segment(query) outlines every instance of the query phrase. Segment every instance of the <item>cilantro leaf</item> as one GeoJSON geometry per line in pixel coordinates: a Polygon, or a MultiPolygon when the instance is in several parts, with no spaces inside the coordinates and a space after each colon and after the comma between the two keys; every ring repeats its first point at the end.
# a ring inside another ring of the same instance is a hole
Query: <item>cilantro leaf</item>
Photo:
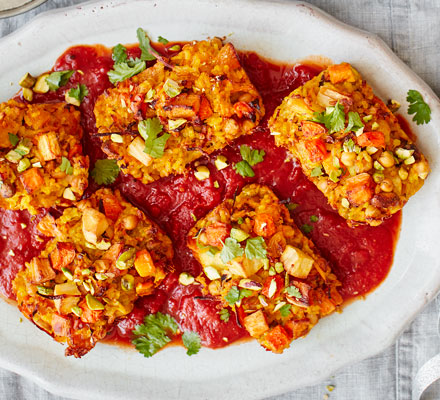
{"type": "Polygon", "coordinates": [[[138,351],[146,357],[150,357],[171,341],[170,335],[176,334],[178,330],[178,326],[175,320],[171,316],[158,312],[154,314],[147,315],[144,319],[144,324],[139,325],[132,332],[136,337],[132,342],[138,351]]]}
{"type": "Polygon", "coordinates": [[[112,58],[115,64],[124,63],[127,61],[127,49],[121,44],[119,44],[112,48],[112,58]]]}
{"type": "Polygon", "coordinates": [[[414,90],[409,90],[407,94],[407,100],[409,104],[408,111],[410,115],[414,114],[413,120],[418,124],[416,125],[424,124],[430,122],[431,118],[431,110],[429,106],[423,99],[422,95],[418,91],[414,90]]]}
{"type": "Polygon", "coordinates": [[[169,41],[165,38],[161,36],[158,37],[158,42],[165,45],[169,43],[169,41]]]}
{"type": "Polygon", "coordinates": [[[200,337],[197,332],[189,331],[185,331],[182,336],[182,340],[184,345],[187,350],[187,355],[191,356],[198,353],[201,347],[201,341],[200,337]]]}
{"type": "Polygon", "coordinates": [[[95,166],[91,172],[91,176],[98,185],[105,185],[112,184],[116,179],[120,171],[118,166],[116,160],[110,159],[102,159],[96,161],[95,166]]]}
{"type": "Polygon", "coordinates": [[[294,297],[298,299],[301,299],[302,297],[302,295],[300,291],[296,286],[292,285],[286,288],[286,292],[289,296],[294,297]]]}
{"type": "Polygon", "coordinates": [[[163,128],[163,127],[160,121],[157,117],[140,121],[138,125],[138,130],[142,138],[146,141],[152,136],[157,137],[158,134],[162,132],[163,128]]]}
{"type": "Polygon", "coordinates": [[[348,124],[344,132],[346,133],[351,131],[356,132],[363,128],[364,126],[365,125],[361,122],[360,115],[356,112],[351,112],[351,110],[348,114],[348,124]]]}
{"type": "Polygon", "coordinates": [[[288,317],[290,314],[291,305],[289,304],[284,304],[279,310],[282,317],[288,317]]]}
{"type": "Polygon", "coordinates": [[[308,234],[313,230],[313,226],[312,226],[308,224],[303,224],[305,225],[302,225],[300,229],[301,229],[301,230],[304,234],[308,234]]]}
{"type": "Polygon", "coordinates": [[[330,134],[336,132],[343,130],[345,125],[345,115],[343,106],[339,104],[339,100],[334,107],[327,107],[325,112],[318,113],[314,113],[314,118],[313,116],[312,121],[324,124],[329,131],[330,134]]]}
{"type": "Polygon", "coordinates": [[[242,300],[243,298],[251,296],[254,292],[252,290],[246,289],[240,289],[239,290],[237,286],[232,286],[231,288],[225,297],[225,299],[231,306],[242,300]]]}
{"type": "Polygon", "coordinates": [[[219,313],[221,321],[228,322],[230,318],[230,313],[228,309],[227,308],[223,308],[219,313]]]}
{"type": "Polygon", "coordinates": [[[45,79],[51,91],[54,91],[58,89],[63,86],[65,86],[75,71],[73,70],[66,70],[62,71],[57,71],[53,72],[48,76],[45,79]]]}
{"type": "Polygon", "coordinates": [[[118,82],[121,82],[136,75],[145,70],[146,66],[145,61],[137,61],[133,66],[129,66],[127,62],[115,64],[112,71],[111,69],[107,74],[111,83],[114,84],[118,82]]]}
{"type": "Polygon", "coordinates": [[[233,167],[237,173],[243,177],[253,177],[256,175],[255,174],[253,170],[247,161],[241,161],[236,164],[233,167]]]}
{"type": "Polygon", "coordinates": [[[87,95],[88,97],[89,92],[87,86],[83,84],[79,84],[76,88],[73,88],[69,90],[68,94],[69,96],[74,98],[80,102],[80,104],[87,95]]]}
{"type": "Polygon", "coordinates": [[[296,209],[299,205],[300,204],[294,203],[288,203],[286,206],[289,211],[292,211],[296,209]]]}
{"type": "Polygon", "coordinates": [[[265,242],[263,238],[259,236],[258,237],[250,238],[246,240],[245,254],[248,259],[266,259],[266,255],[265,242]]]}
{"type": "Polygon", "coordinates": [[[240,153],[244,161],[247,161],[250,166],[253,166],[263,161],[264,160],[265,152],[264,150],[255,150],[246,145],[242,145],[241,147],[240,145],[240,153]]]}
{"type": "Polygon", "coordinates": [[[311,215],[310,217],[310,221],[312,222],[316,222],[320,219],[315,215],[311,215]]]}
{"type": "Polygon", "coordinates": [[[73,173],[73,168],[70,162],[66,157],[62,157],[61,163],[60,166],[60,170],[68,175],[72,175],[73,173]]]}
{"type": "Polygon", "coordinates": [[[167,133],[164,133],[163,135],[150,141],[146,141],[146,146],[144,150],[144,152],[150,155],[151,157],[156,158],[160,158],[163,156],[165,147],[167,141],[171,135],[167,133]]]}
{"type": "Polygon", "coordinates": [[[137,31],[137,37],[139,41],[139,47],[141,50],[141,55],[140,59],[143,61],[151,61],[156,59],[156,58],[151,52],[151,46],[150,41],[146,33],[142,28],[138,28],[137,31]]]}
{"type": "Polygon", "coordinates": [[[229,237],[225,241],[225,243],[220,253],[220,257],[223,262],[226,263],[235,258],[243,255],[244,252],[237,240],[229,237]]]}
{"type": "Polygon", "coordinates": [[[15,147],[18,143],[20,139],[19,138],[17,135],[10,133],[8,133],[9,140],[12,145],[13,146],[15,147]]]}
{"type": "Polygon", "coordinates": [[[165,133],[158,138],[158,134],[162,132],[163,127],[159,119],[155,117],[156,118],[151,118],[141,121],[138,125],[138,130],[140,134],[145,141],[145,147],[144,152],[148,154],[154,158],[159,158],[163,156],[165,147],[167,141],[171,135],[167,133],[165,133]]]}

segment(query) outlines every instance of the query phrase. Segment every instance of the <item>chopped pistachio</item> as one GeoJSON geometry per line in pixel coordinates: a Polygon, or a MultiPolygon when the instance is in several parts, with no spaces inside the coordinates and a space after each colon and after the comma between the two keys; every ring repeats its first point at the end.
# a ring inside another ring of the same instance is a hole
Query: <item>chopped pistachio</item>
{"type": "Polygon", "coordinates": [[[76,198],[71,188],[66,188],[63,193],[63,198],[64,198],[68,200],[75,201],[76,199],[76,198]]]}
{"type": "Polygon", "coordinates": [[[215,165],[218,170],[221,170],[227,167],[228,167],[229,164],[227,159],[225,156],[221,155],[220,155],[216,158],[215,163],[215,165]]]}
{"type": "Polygon", "coordinates": [[[261,290],[263,287],[263,285],[261,283],[254,281],[250,279],[244,278],[246,279],[241,279],[238,285],[239,287],[250,290],[257,291],[261,290]]]}
{"type": "Polygon", "coordinates": [[[367,115],[363,117],[364,122],[368,122],[374,117],[371,115],[367,115]]]}
{"type": "Polygon", "coordinates": [[[66,103],[71,104],[75,106],[80,106],[81,102],[79,99],[79,98],[74,97],[69,94],[70,92],[71,91],[66,91],[65,95],[65,99],[66,103]]]}
{"type": "Polygon", "coordinates": [[[372,126],[372,130],[377,130],[379,128],[379,124],[377,122],[373,122],[372,126]]]}
{"type": "Polygon", "coordinates": [[[123,139],[122,135],[118,134],[111,134],[110,138],[112,142],[117,143],[123,143],[123,139]]]}
{"type": "Polygon", "coordinates": [[[219,182],[217,181],[215,181],[213,185],[214,185],[214,187],[218,189],[220,186],[219,187],[219,182]]]}
{"type": "Polygon", "coordinates": [[[44,295],[52,295],[54,294],[54,290],[51,288],[39,285],[36,288],[38,293],[44,295]]]}
{"type": "Polygon", "coordinates": [[[276,262],[274,266],[275,269],[277,273],[280,273],[284,271],[284,266],[282,262],[276,262]]]}
{"type": "Polygon", "coordinates": [[[191,212],[191,216],[194,222],[198,221],[197,220],[197,217],[192,213],[191,212]]]}
{"type": "Polygon", "coordinates": [[[87,294],[86,297],[86,303],[90,310],[94,311],[98,310],[102,310],[104,309],[104,305],[98,300],[93,296],[91,294],[87,294]]]}
{"type": "Polygon", "coordinates": [[[232,228],[230,233],[230,237],[238,241],[238,242],[242,242],[243,241],[249,237],[249,234],[242,230],[237,228],[232,228]]]}
{"type": "Polygon", "coordinates": [[[83,270],[82,269],[81,274],[84,276],[86,276],[91,274],[93,272],[89,269],[87,268],[83,270]]]}
{"type": "Polygon", "coordinates": [[[102,273],[96,273],[95,276],[96,279],[100,281],[103,281],[109,278],[108,277],[106,274],[102,273]]]}
{"type": "Polygon", "coordinates": [[[183,285],[183,286],[187,286],[192,284],[195,282],[195,278],[193,276],[186,272],[182,272],[179,276],[179,283],[183,285]]]}
{"type": "Polygon", "coordinates": [[[180,51],[181,47],[181,46],[177,44],[175,45],[174,45],[170,47],[169,46],[169,50],[174,51],[180,51]]]}
{"type": "Polygon", "coordinates": [[[339,169],[340,165],[339,158],[335,156],[333,158],[333,165],[334,167],[338,167],[339,169]]]}
{"type": "Polygon", "coordinates": [[[379,183],[384,179],[384,175],[383,173],[379,173],[377,172],[373,174],[373,179],[375,183],[379,183]]]}
{"type": "Polygon", "coordinates": [[[414,156],[410,156],[409,158],[405,159],[404,164],[406,165],[410,165],[415,163],[415,159],[414,156]]]}
{"type": "Polygon", "coordinates": [[[277,272],[276,271],[274,267],[270,267],[269,270],[269,276],[273,276],[276,275],[277,272]]]}
{"type": "Polygon", "coordinates": [[[36,162],[32,164],[32,167],[37,168],[42,168],[42,166],[40,162],[36,162]]]}
{"type": "Polygon", "coordinates": [[[22,157],[22,155],[18,153],[18,152],[14,150],[10,150],[5,156],[6,160],[10,161],[9,162],[17,164],[22,157]]]}
{"type": "Polygon", "coordinates": [[[133,289],[135,280],[133,276],[131,274],[127,274],[123,276],[121,280],[121,286],[124,291],[129,291],[133,289]]]}
{"type": "Polygon", "coordinates": [[[379,150],[376,147],[372,146],[368,146],[366,149],[367,153],[370,155],[374,154],[379,150]]]}
{"type": "Polygon", "coordinates": [[[71,308],[71,312],[76,315],[76,316],[81,317],[82,313],[82,312],[81,308],[77,306],[74,306],[71,308]]]}
{"type": "Polygon", "coordinates": [[[197,180],[202,181],[208,179],[210,175],[210,173],[209,169],[205,166],[201,166],[197,167],[195,172],[194,173],[195,176],[197,180]]]}
{"type": "Polygon", "coordinates": [[[167,95],[172,98],[175,97],[180,94],[182,89],[179,84],[175,81],[169,78],[168,78],[164,84],[163,87],[164,90],[167,95]]]}
{"type": "Polygon", "coordinates": [[[270,284],[269,286],[268,293],[268,297],[271,298],[274,296],[277,290],[277,284],[275,279],[272,279],[270,284]]]}
{"type": "Polygon", "coordinates": [[[63,273],[68,280],[73,280],[73,275],[72,273],[68,268],[64,267],[63,266],[62,271],[63,273]]]}
{"type": "Polygon", "coordinates": [[[339,176],[341,175],[341,171],[340,170],[336,171],[337,170],[332,170],[329,175],[330,180],[331,180],[336,183],[339,181],[339,176]]]}
{"type": "Polygon", "coordinates": [[[156,93],[154,89],[150,88],[152,89],[149,89],[145,97],[145,98],[144,102],[147,103],[152,102],[154,98],[155,94],[156,93]]]}
{"type": "Polygon", "coordinates": [[[22,158],[18,163],[17,167],[17,171],[20,173],[24,171],[30,167],[31,165],[30,160],[27,158],[22,158]]]}
{"type": "Polygon", "coordinates": [[[213,280],[220,279],[221,277],[217,269],[211,266],[207,266],[204,268],[204,272],[207,277],[211,280],[213,280]]]}
{"type": "Polygon", "coordinates": [[[403,168],[400,168],[398,172],[399,176],[401,180],[405,180],[408,178],[408,174],[409,175],[407,170],[403,168]]]}
{"type": "Polygon", "coordinates": [[[130,249],[126,251],[120,255],[116,262],[116,267],[121,270],[125,270],[130,268],[132,267],[134,263],[134,259],[133,259],[136,252],[136,248],[130,248],[130,249]]]}
{"type": "Polygon", "coordinates": [[[240,217],[239,219],[238,217],[237,223],[240,225],[244,223],[244,221],[242,217],[240,217]]]}
{"type": "Polygon", "coordinates": [[[343,198],[342,197],[341,204],[342,206],[346,208],[349,208],[350,204],[348,200],[349,199],[343,198]]]}
{"type": "Polygon", "coordinates": [[[187,121],[186,119],[180,118],[181,119],[172,120],[168,120],[168,129],[172,131],[177,129],[181,126],[185,124],[187,121]]]}
{"type": "Polygon", "coordinates": [[[37,78],[37,80],[33,88],[33,91],[36,93],[42,93],[40,94],[47,93],[49,90],[49,86],[47,82],[46,83],[46,78],[50,75],[48,74],[43,74],[37,78]]]}
{"type": "Polygon", "coordinates": [[[27,88],[29,89],[33,87],[36,81],[36,77],[35,79],[31,74],[27,72],[24,76],[20,79],[19,84],[22,88],[27,88]]]}
{"type": "Polygon", "coordinates": [[[373,165],[375,169],[379,171],[383,171],[384,169],[384,168],[378,161],[374,161],[374,164],[373,165]]]}
{"type": "Polygon", "coordinates": [[[266,297],[263,295],[259,295],[258,298],[260,302],[261,306],[262,304],[264,308],[265,307],[269,305],[268,304],[266,300],[266,297]]]}
{"type": "Polygon", "coordinates": [[[281,308],[286,304],[288,303],[282,301],[278,303],[277,303],[273,310],[273,312],[275,312],[279,310],[281,308]]]}
{"type": "Polygon", "coordinates": [[[30,102],[33,100],[33,93],[32,89],[27,88],[23,88],[22,91],[22,95],[24,99],[30,102]]]}
{"type": "Polygon", "coordinates": [[[411,150],[402,148],[397,148],[395,151],[395,153],[399,159],[404,160],[408,159],[409,158],[413,155],[414,151],[415,150],[411,150]]]}
{"type": "Polygon", "coordinates": [[[266,258],[262,260],[263,265],[263,269],[266,270],[268,270],[270,265],[269,262],[270,261],[266,258]]]}

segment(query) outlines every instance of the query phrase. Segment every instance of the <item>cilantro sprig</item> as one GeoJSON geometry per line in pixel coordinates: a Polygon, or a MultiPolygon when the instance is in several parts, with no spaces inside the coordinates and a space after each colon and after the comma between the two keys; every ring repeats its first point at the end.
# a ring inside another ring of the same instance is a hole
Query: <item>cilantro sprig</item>
{"type": "Polygon", "coordinates": [[[244,252],[239,243],[237,240],[232,238],[228,237],[225,241],[224,245],[220,253],[220,257],[223,262],[226,263],[235,258],[243,255],[245,253],[244,252]]]}
{"type": "Polygon", "coordinates": [[[266,254],[267,254],[265,246],[265,242],[263,238],[259,236],[258,237],[250,238],[246,240],[245,254],[248,259],[266,259],[266,254]]]}
{"type": "Polygon", "coordinates": [[[154,158],[160,158],[163,156],[166,143],[170,136],[170,134],[164,132],[161,136],[157,136],[163,131],[163,127],[159,120],[156,116],[155,118],[151,118],[141,121],[138,125],[138,130],[140,134],[145,141],[145,147],[144,152],[148,154],[154,158]]]}
{"type": "Polygon", "coordinates": [[[60,169],[63,173],[64,171],[66,175],[72,175],[73,173],[73,168],[70,162],[66,157],[62,157],[61,163],[60,165],[60,169]]]}
{"type": "Polygon", "coordinates": [[[115,64],[123,63],[127,61],[127,49],[121,44],[119,44],[112,48],[112,58],[115,64]]]}
{"type": "Polygon", "coordinates": [[[264,150],[256,150],[246,145],[242,145],[240,148],[240,152],[242,160],[234,165],[234,169],[235,169],[237,173],[243,177],[254,177],[255,173],[252,168],[252,166],[256,165],[264,160],[265,152],[264,150]]]}
{"type": "Polygon", "coordinates": [[[172,340],[170,336],[177,334],[178,328],[177,322],[171,316],[158,312],[154,314],[147,315],[144,319],[144,323],[138,326],[131,332],[137,337],[131,341],[138,351],[146,357],[151,357],[172,340]]]}
{"type": "Polygon", "coordinates": [[[285,291],[289,296],[294,297],[298,299],[301,299],[302,297],[302,295],[300,291],[296,286],[292,285],[290,286],[288,286],[285,291]]]}
{"type": "Polygon", "coordinates": [[[79,84],[76,88],[73,88],[69,90],[68,95],[73,98],[79,101],[80,104],[87,95],[88,97],[89,92],[87,86],[83,84],[79,84]]]}
{"type": "Polygon", "coordinates": [[[182,337],[182,341],[184,345],[187,350],[187,355],[190,356],[198,353],[201,347],[201,339],[198,333],[191,331],[187,331],[183,333],[182,337]]]}
{"type": "Polygon", "coordinates": [[[70,78],[73,74],[76,71],[72,70],[65,70],[63,71],[57,71],[53,72],[48,76],[45,79],[51,91],[55,91],[61,87],[66,85],[70,78]]]}
{"type": "Polygon", "coordinates": [[[15,147],[18,143],[20,139],[19,138],[16,134],[8,133],[9,140],[13,147],[15,147]]]}
{"type": "Polygon", "coordinates": [[[150,41],[146,33],[142,28],[138,28],[137,31],[137,37],[139,41],[139,47],[141,50],[141,55],[140,59],[143,61],[151,61],[156,59],[156,57],[152,54],[152,50],[151,46],[150,41]]]}
{"type": "Polygon", "coordinates": [[[108,71],[108,76],[111,83],[113,84],[121,82],[134,76],[145,70],[146,66],[145,61],[137,61],[133,61],[132,67],[127,62],[119,63],[114,65],[113,70],[108,71]]]}
{"type": "Polygon", "coordinates": [[[361,120],[360,115],[356,112],[351,112],[351,110],[348,114],[348,123],[346,128],[344,132],[346,133],[352,131],[360,134],[359,131],[364,129],[364,125],[361,120]]]}
{"type": "Polygon", "coordinates": [[[102,159],[96,161],[95,166],[91,172],[91,176],[98,185],[105,185],[112,184],[116,179],[119,174],[120,169],[117,164],[116,160],[110,159],[102,159]]]}
{"type": "Polygon", "coordinates": [[[327,107],[326,110],[320,113],[314,113],[314,117],[312,119],[313,122],[323,123],[328,130],[330,134],[337,132],[344,129],[345,125],[345,115],[344,108],[338,101],[334,107],[327,107]]]}
{"type": "Polygon", "coordinates": [[[423,99],[422,95],[416,90],[409,90],[407,94],[407,100],[409,104],[408,110],[408,114],[414,115],[412,120],[418,125],[424,124],[430,122],[431,118],[431,110],[429,106],[423,99]]]}
{"type": "Polygon", "coordinates": [[[225,300],[232,306],[241,301],[243,298],[251,296],[254,292],[251,290],[242,288],[240,289],[236,286],[232,286],[227,294],[226,293],[225,300]]]}
{"type": "Polygon", "coordinates": [[[224,308],[220,310],[219,315],[221,320],[225,322],[228,322],[230,318],[230,313],[228,309],[226,308],[224,308]]]}

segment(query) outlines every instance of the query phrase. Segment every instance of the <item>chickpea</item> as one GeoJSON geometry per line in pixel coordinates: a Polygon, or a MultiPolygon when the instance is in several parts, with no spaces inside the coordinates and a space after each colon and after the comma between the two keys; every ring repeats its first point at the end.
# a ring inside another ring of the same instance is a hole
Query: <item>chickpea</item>
{"type": "Polygon", "coordinates": [[[228,135],[234,135],[238,132],[239,128],[239,127],[238,123],[234,120],[232,119],[228,119],[226,122],[224,129],[225,133],[228,135]]]}
{"type": "Polygon", "coordinates": [[[244,102],[247,103],[251,102],[253,100],[253,96],[249,93],[244,93],[239,97],[238,101],[244,102]]]}
{"type": "Polygon", "coordinates": [[[399,176],[401,180],[405,180],[407,179],[409,174],[408,175],[408,171],[405,168],[401,167],[398,172],[399,176]]]}
{"type": "Polygon", "coordinates": [[[388,168],[392,167],[394,164],[394,157],[387,151],[383,151],[378,160],[383,167],[388,168]]]}
{"type": "Polygon", "coordinates": [[[380,185],[380,189],[385,192],[392,192],[394,187],[393,184],[390,179],[384,179],[381,183],[380,185]]]}
{"type": "Polygon", "coordinates": [[[221,284],[219,279],[212,281],[208,286],[209,293],[214,296],[220,295],[221,289],[221,284]]]}
{"type": "Polygon", "coordinates": [[[377,208],[371,205],[370,205],[366,208],[365,212],[365,216],[368,218],[371,218],[377,216],[378,216],[379,212],[377,208]]]}
{"type": "Polygon", "coordinates": [[[427,162],[425,161],[421,161],[417,163],[413,165],[413,167],[417,173],[420,179],[426,179],[427,176],[429,172],[429,167],[427,162]]]}
{"type": "Polygon", "coordinates": [[[132,230],[137,227],[138,221],[138,217],[135,215],[129,215],[125,217],[124,218],[122,222],[123,222],[123,226],[125,230],[132,230]]]}
{"type": "Polygon", "coordinates": [[[345,166],[349,167],[354,165],[356,158],[356,153],[354,152],[343,152],[341,155],[341,161],[345,166]]]}
{"type": "Polygon", "coordinates": [[[328,185],[328,183],[326,179],[320,179],[318,183],[317,184],[318,189],[324,193],[326,192],[328,185]]]}

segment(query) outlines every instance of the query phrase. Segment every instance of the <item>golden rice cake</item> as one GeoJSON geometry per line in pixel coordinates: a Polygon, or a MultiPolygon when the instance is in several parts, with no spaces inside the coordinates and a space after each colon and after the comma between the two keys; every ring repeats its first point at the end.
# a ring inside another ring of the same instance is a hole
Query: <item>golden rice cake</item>
{"type": "Polygon", "coordinates": [[[159,62],[132,78],[119,83],[115,88],[108,90],[98,98],[94,110],[99,135],[103,141],[102,150],[111,158],[117,159],[122,171],[148,183],[171,174],[179,174],[185,172],[185,165],[205,154],[224,147],[243,134],[249,134],[253,128],[257,126],[264,114],[264,107],[260,96],[242,67],[234,47],[229,43],[224,45],[219,38],[206,41],[194,42],[184,45],[180,52],[169,60],[172,69],[159,62]]]}
{"type": "Polygon", "coordinates": [[[337,288],[340,284],[327,263],[317,252],[313,244],[296,226],[286,208],[268,187],[254,184],[245,187],[235,199],[226,200],[212,211],[204,218],[198,221],[189,234],[188,245],[201,264],[204,272],[197,280],[204,285],[206,293],[221,299],[223,309],[218,310],[223,318],[234,310],[242,326],[268,350],[279,353],[289,346],[291,341],[307,334],[320,318],[337,310],[342,300],[337,288]]]}
{"type": "Polygon", "coordinates": [[[155,288],[172,268],[173,251],[170,239],[139,210],[124,200],[118,192],[113,193],[110,189],[101,189],[88,199],[80,202],[77,206],[66,208],[61,216],[56,220],[50,215],[46,215],[37,226],[43,234],[52,238],[40,255],[32,259],[12,282],[19,309],[29,319],[59,342],[67,343],[66,355],[83,356],[95,346],[96,342],[104,338],[116,321],[130,313],[137,298],[152,294],[155,288]]]}
{"type": "Polygon", "coordinates": [[[26,104],[12,100],[0,104],[0,207],[7,209],[19,210],[26,209],[35,214],[39,208],[60,205],[70,205],[74,201],[80,199],[88,185],[88,175],[89,161],[88,157],[83,155],[81,140],[83,133],[80,123],[80,112],[73,107],[65,103],[39,104],[26,104]]]}
{"type": "Polygon", "coordinates": [[[429,172],[428,162],[411,138],[402,129],[397,119],[390,110],[373,92],[372,88],[364,81],[359,73],[348,62],[337,65],[332,65],[289,95],[275,111],[269,122],[270,129],[277,145],[287,148],[300,163],[304,173],[324,194],[333,208],[351,224],[365,223],[375,226],[401,209],[411,196],[421,188],[429,172]]]}

